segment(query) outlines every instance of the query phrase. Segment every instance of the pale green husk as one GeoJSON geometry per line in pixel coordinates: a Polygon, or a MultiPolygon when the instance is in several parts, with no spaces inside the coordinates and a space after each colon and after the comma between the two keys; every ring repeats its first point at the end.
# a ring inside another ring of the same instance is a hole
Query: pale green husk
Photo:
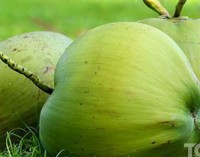
{"type": "MultiPolygon", "coordinates": [[[[0,61],[0,145],[5,145],[5,140],[6,132],[14,128],[19,127],[25,127],[24,124],[33,126],[38,125],[38,121],[41,107],[42,107],[49,95],[45,93],[36,87],[30,80],[10,69],[7,65],[0,61]]],[[[53,79],[54,75],[55,67],[59,58],[65,50],[72,40],[65,36],[59,33],[49,32],[43,31],[34,32],[26,33],[10,38],[4,41],[0,42],[0,51],[7,55],[18,64],[22,65],[30,70],[34,73],[41,79],[50,86],[53,87],[53,79]]]]}
{"type": "Polygon", "coordinates": [[[192,19],[183,17],[179,17],[179,18],[166,19],[156,18],[152,18],[141,20],[140,22],[153,26],[159,29],[171,37],[180,47],[188,58],[196,75],[197,75],[198,79],[200,79],[200,19],[192,19]]]}
{"type": "Polygon", "coordinates": [[[194,139],[197,135],[192,113],[196,113],[199,106],[199,90],[198,81],[192,70],[186,57],[182,51],[172,39],[162,32],[150,26],[138,23],[124,22],[102,25],[94,29],[72,43],[66,50],[60,59],[56,69],[55,82],[55,88],[53,93],[48,99],[41,112],[40,121],[40,138],[43,145],[50,154],[54,157],[59,151],[72,152],[77,156],[86,157],[90,156],[105,157],[131,156],[134,157],[182,157],[187,156],[186,148],[182,145],[186,142],[199,142],[198,138],[194,139]]]}

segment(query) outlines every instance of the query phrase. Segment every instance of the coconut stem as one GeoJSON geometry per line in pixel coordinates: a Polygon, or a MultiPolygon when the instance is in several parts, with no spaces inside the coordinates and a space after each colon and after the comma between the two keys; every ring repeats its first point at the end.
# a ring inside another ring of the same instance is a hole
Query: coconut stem
{"type": "Polygon", "coordinates": [[[169,12],[165,9],[165,7],[161,5],[161,3],[157,0],[143,0],[144,3],[150,8],[154,11],[158,13],[160,15],[164,17],[169,18],[170,16],[169,12]]]}
{"type": "Polygon", "coordinates": [[[181,14],[182,9],[187,0],[179,0],[176,6],[176,9],[173,17],[179,17],[181,14]]]}
{"type": "Polygon", "coordinates": [[[51,94],[53,92],[53,88],[49,87],[43,82],[33,73],[27,69],[22,66],[17,64],[7,56],[5,55],[0,51],[0,59],[6,64],[13,70],[23,75],[29,79],[39,88],[45,92],[49,94],[51,94]]]}

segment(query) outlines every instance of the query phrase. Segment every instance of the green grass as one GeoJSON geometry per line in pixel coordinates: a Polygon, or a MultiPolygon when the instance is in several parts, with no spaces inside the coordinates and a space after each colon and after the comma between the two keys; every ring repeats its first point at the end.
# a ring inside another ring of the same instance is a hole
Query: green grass
{"type": "Polygon", "coordinates": [[[48,157],[45,150],[42,147],[40,141],[38,137],[38,133],[37,129],[29,127],[28,127],[25,129],[17,128],[7,133],[5,144],[6,144],[5,149],[1,152],[0,153],[0,157],[48,157]],[[23,136],[19,135],[18,131],[23,132],[23,136]]]}
{"type": "MultiPolygon", "coordinates": [[[[52,0],[0,0],[0,41],[8,38],[12,36],[27,32],[45,30],[59,32],[64,34],[74,39],[82,33],[96,26],[111,22],[122,21],[136,21],[140,19],[152,17],[157,17],[157,14],[150,10],[143,4],[141,0],[66,0],[60,0],[58,1],[52,0]]],[[[24,130],[25,135],[21,136],[17,134],[17,129],[12,131],[8,132],[7,137],[5,142],[6,146],[5,150],[0,152],[0,157],[48,157],[45,151],[42,147],[39,140],[38,135],[37,129],[31,128],[30,127],[24,130]],[[18,142],[12,140],[16,138],[18,142]]],[[[188,1],[183,11],[183,15],[186,15],[190,17],[197,18],[200,12],[200,4],[199,0],[192,0],[188,1]]],[[[174,6],[177,1],[173,0],[161,0],[171,13],[173,14],[174,6]]]]}
{"type": "MultiPolygon", "coordinates": [[[[25,129],[19,128],[17,128],[8,132],[7,133],[6,139],[5,142],[5,148],[4,150],[0,152],[0,157],[50,157],[46,151],[44,150],[42,146],[39,137],[38,130],[39,129],[27,126],[26,127],[25,129]],[[20,135],[19,133],[20,131],[20,135]]],[[[56,156],[56,157],[60,157],[62,155],[63,151],[61,150],[56,156]]],[[[65,157],[74,157],[74,155],[72,154],[65,155],[65,157]]]]}
{"type": "MultiPolygon", "coordinates": [[[[141,0],[75,0],[67,0],[69,1],[61,0],[57,1],[51,0],[10,0],[0,0],[0,8],[1,12],[0,17],[0,40],[3,40],[17,34],[22,34],[20,33],[41,30],[48,30],[53,31],[60,32],[74,39],[80,34],[85,31],[99,25],[110,22],[121,21],[137,21],[135,20],[151,17],[157,17],[157,14],[152,11],[145,6],[141,0]]],[[[188,2],[183,11],[183,15],[187,15],[191,17],[198,17],[200,8],[199,0],[193,0],[188,2]]],[[[164,2],[163,3],[172,14],[175,4],[179,0],[170,0],[166,1],[164,0],[160,0],[164,2]]]]}

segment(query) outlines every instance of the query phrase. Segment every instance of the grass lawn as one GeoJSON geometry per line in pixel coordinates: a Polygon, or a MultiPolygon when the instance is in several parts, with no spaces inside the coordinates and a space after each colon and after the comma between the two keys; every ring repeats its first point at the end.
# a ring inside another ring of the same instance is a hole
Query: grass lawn
{"type": "MultiPolygon", "coordinates": [[[[52,0],[0,0],[0,8],[1,12],[0,17],[0,41],[4,40],[12,36],[27,32],[45,30],[63,33],[73,39],[74,39],[82,33],[96,26],[107,23],[111,22],[122,21],[138,21],[136,20],[152,17],[157,17],[158,15],[154,12],[146,7],[141,0],[66,0],[58,0],[60,1],[52,0]]],[[[37,130],[30,128],[25,130],[25,136],[21,137],[15,133],[15,131],[8,132],[6,142],[6,149],[0,152],[0,157],[47,157],[46,153],[43,149],[39,141],[37,130]],[[17,145],[12,142],[12,137],[16,137],[20,140],[17,145]]],[[[200,13],[200,4],[199,0],[192,0],[188,1],[183,11],[183,15],[185,15],[193,18],[197,18],[200,13]]],[[[159,0],[167,7],[172,15],[175,5],[178,0],[159,0]]]]}
{"type": "MultiPolygon", "coordinates": [[[[74,39],[81,33],[89,29],[102,24],[110,22],[121,21],[137,21],[135,20],[151,17],[157,17],[157,14],[152,11],[145,6],[141,0],[75,0],[67,0],[69,1],[61,0],[57,1],[51,0],[42,0],[44,1],[36,0],[0,0],[0,8],[1,12],[0,17],[0,41],[15,35],[25,32],[40,30],[48,30],[53,31],[60,32],[74,39]]],[[[187,1],[188,5],[184,7],[183,14],[184,16],[187,12],[187,15],[191,17],[196,17],[199,15],[200,5],[197,0],[187,1]]],[[[170,13],[173,13],[174,7],[177,0],[161,0],[165,6],[169,9],[170,13]]]]}
{"type": "Polygon", "coordinates": [[[39,140],[37,128],[27,127],[25,129],[17,128],[8,132],[7,135],[5,143],[6,145],[4,150],[0,152],[0,157],[48,157],[45,151],[42,147],[39,140]],[[23,137],[18,134],[18,131],[22,132],[24,133],[23,137]]]}

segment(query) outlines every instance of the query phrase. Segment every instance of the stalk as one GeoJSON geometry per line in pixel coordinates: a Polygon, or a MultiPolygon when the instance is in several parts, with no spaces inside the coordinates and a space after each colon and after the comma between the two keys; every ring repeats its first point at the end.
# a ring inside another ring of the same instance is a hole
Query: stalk
{"type": "Polygon", "coordinates": [[[165,7],[161,5],[161,3],[157,0],[143,0],[144,3],[150,8],[154,11],[158,13],[160,15],[166,18],[169,18],[170,16],[169,12],[165,9],[165,7]]]}
{"type": "Polygon", "coordinates": [[[35,74],[24,67],[20,65],[17,64],[7,56],[0,51],[0,59],[6,64],[13,70],[19,73],[20,74],[24,75],[25,77],[29,79],[39,88],[48,94],[51,94],[53,92],[53,88],[50,87],[40,80],[35,74]]]}
{"type": "Polygon", "coordinates": [[[179,17],[181,14],[182,9],[187,0],[179,0],[176,6],[175,12],[173,17],[179,17]]]}

